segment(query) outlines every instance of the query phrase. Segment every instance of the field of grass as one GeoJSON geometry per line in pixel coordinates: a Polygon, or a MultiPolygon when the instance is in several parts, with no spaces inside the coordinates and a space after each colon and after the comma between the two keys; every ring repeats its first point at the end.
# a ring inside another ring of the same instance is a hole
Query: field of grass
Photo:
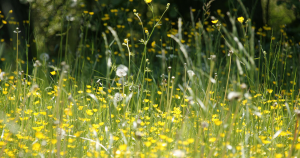
{"type": "MultiPolygon", "coordinates": [[[[12,53],[14,62],[5,57],[5,49],[0,49],[1,66],[0,73],[0,157],[131,157],[300,157],[299,121],[300,117],[299,102],[299,70],[300,50],[299,43],[286,35],[284,26],[274,31],[271,27],[255,28],[240,0],[239,5],[244,14],[238,16],[234,9],[227,12],[218,10],[218,16],[210,20],[207,15],[195,18],[196,11],[191,8],[191,19],[188,23],[180,18],[175,23],[164,17],[171,4],[167,4],[163,15],[154,15],[152,0],[146,0],[145,4],[153,14],[153,19],[146,19],[140,15],[138,9],[132,10],[133,18],[128,18],[129,26],[108,26],[106,20],[112,19],[115,12],[103,13],[99,23],[104,29],[97,33],[102,35],[100,41],[82,38],[76,56],[62,51],[54,58],[49,58],[48,54],[40,52],[32,61],[18,56],[23,51],[28,54],[28,50],[19,50],[18,43],[12,53]],[[225,23],[225,17],[229,18],[229,23],[225,23]]],[[[93,12],[85,11],[82,15],[89,19],[95,16],[93,12]]],[[[88,31],[89,27],[83,24],[82,29],[88,31]]],[[[118,14],[123,14],[121,8],[118,12],[118,14]]],[[[17,38],[15,42],[22,40],[17,38]]]]}

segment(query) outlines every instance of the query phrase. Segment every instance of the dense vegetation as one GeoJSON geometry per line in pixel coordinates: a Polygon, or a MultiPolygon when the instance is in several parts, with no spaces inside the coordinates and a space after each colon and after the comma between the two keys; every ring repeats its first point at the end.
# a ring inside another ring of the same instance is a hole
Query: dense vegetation
{"type": "MultiPolygon", "coordinates": [[[[274,30],[269,26],[255,28],[243,3],[238,0],[239,13],[235,7],[227,11],[217,9],[216,16],[210,16],[210,7],[214,1],[206,2],[200,16],[196,9],[190,8],[190,21],[179,19],[175,23],[165,16],[172,4],[166,2],[161,13],[155,10],[152,0],[145,0],[144,4],[150,12],[150,18],[139,13],[139,8],[131,9],[114,9],[99,16],[92,11],[72,12],[82,16],[82,21],[78,28],[81,32],[77,42],[71,44],[73,28],[69,27],[71,22],[78,19],[68,16],[64,19],[58,19],[61,30],[53,39],[53,43],[58,44],[57,48],[53,47],[54,54],[45,53],[42,46],[46,36],[34,39],[36,54],[31,61],[29,53],[33,44],[28,43],[30,38],[19,36],[23,30],[18,28],[14,30],[15,38],[10,41],[15,44],[10,51],[2,40],[0,47],[0,157],[279,157],[300,157],[299,121],[300,117],[299,78],[300,43],[287,35],[284,24],[274,30]],[[127,24],[117,24],[120,19],[127,24]]],[[[8,25],[7,20],[2,20],[2,25],[8,25]]],[[[99,4],[104,8],[106,3],[99,4]]]]}

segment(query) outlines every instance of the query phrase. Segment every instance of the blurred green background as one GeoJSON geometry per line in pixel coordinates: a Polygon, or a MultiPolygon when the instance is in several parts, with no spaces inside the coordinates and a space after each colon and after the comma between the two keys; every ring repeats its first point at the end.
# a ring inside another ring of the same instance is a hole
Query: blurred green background
{"type": "MultiPolygon", "coordinates": [[[[71,55],[70,60],[75,59],[78,54],[85,56],[105,55],[104,41],[102,37],[102,32],[109,33],[107,26],[112,26],[117,32],[121,40],[128,38],[134,42],[133,45],[134,52],[139,52],[138,40],[141,39],[142,31],[137,19],[133,13],[133,9],[137,10],[146,28],[152,28],[153,26],[151,19],[158,19],[165,9],[167,2],[171,4],[169,9],[163,19],[161,27],[158,29],[152,38],[155,42],[165,38],[165,33],[169,33],[177,29],[177,21],[179,17],[183,17],[183,31],[188,31],[191,23],[191,8],[195,21],[208,21],[204,24],[209,25],[214,18],[227,20],[226,12],[230,10],[237,17],[241,16],[246,17],[243,12],[241,7],[236,0],[216,0],[210,2],[206,0],[153,0],[151,4],[153,5],[155,18],[149,8],[143,0],[0,0],[1,20],[0,31],[1,47],[4,48],[0,55],[2,59],[1,61],[3,67],[3,60],[9,60],[13,61],[16,48],[16,33],[13,31],[18,27],[21,32],[19,36],[19,44],[20,58],[25,62],[31,62],[34,57],[38,58],[41,54],[46,53],[53,59],[61,59],[67,54],[71,55]],[[203,10],[207,11],[205,16],[203,10]],[[208,7],[203,4],[210,4],[208,7]]],[[[248,13],[257,31],[267,26],[271,26],[274,35],[278,33],[280,29],[284,28],[286,33],[293,36],[294,41],[299,41],[300,37],[300,2],[297,0],[282,1],[272,0],[243,0],[248,13]]],[[[109,37],[109,41],[112,41],[112,37],[109,37]]],[[[268,49],[267,43],[264,49],[268,49]]],[[[272,36],[270,33],[266,36],[272,36]]]]}

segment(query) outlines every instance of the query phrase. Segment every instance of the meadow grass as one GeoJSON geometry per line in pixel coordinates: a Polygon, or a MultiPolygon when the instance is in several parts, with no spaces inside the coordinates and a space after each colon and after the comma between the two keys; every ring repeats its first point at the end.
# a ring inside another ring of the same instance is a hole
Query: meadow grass
{"type": "MultiPolygon", "coordinates": [[[[146,3],[153,14],[153,19],[144,19],[137,10],[133,10],[134,17],[127,19],[130,23],[127,33],[123,33],[122,26],[108,26],[106,21],[111,18],[104,13],[99,25],[106,27],[101,34],[101,43],[96,40],[88,40],[87,33],[89,29],[87,25],[81,26],[86,33],[81,39],[76,56],[67,53],[67,39],[61,39],[60,47],[66,47],[65,53],[62,48],[57,58],[49,59],[49,55],[38,52],[38,56],[31,61],[24,61],[18,57],[19,51],[29,51],[17,49],[13,50],[16,70],[7,58],[1,57],[2,66],[0,77],[0,157],[279,157],[300,157],[300,143],[298,119],[300,118],[299,103],[299,44],[287,36],[283,26],[280,31],[274,32],[267,26],[258,30],[254,27],[242,3],[239,1],[243,15],[239,15],[234,11],[227,12],[226,15],[219,10],[216,17],[210,21],[205,13],[199,21],[194,19],[195,11],[191,9],[191,21],[189,25],[183,25],[183,20],[179,18],[177,24],[163,17],[171,5],[167,4],[162,15],[155,15],[151,0],[146,3]],[[229,17],[229,24],[224,23],[224,16],[229,17]]],[[[90,21],[95,14],[85,11],[86,20],[90,21]]]]}

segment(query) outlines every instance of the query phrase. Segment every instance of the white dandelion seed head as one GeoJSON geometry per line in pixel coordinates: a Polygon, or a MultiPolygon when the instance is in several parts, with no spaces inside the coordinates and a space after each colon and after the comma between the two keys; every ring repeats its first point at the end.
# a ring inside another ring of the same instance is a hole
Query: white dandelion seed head
{"type": "Polygon", "coordinates": [[[244,83],[243,83],[240,85],[241,89],[247,89],[247,85],[244,83]]]}
{"type": "Polygon", "coordinates": [[[119,93],[115,93],[114,98],[115,101],[118,102],[122,100],[123,98],[122,94],[119,93]]]}
{"type": "Polygon", "coordinates": [[[33,66],[36,67],[42,66],[42,65],[39,60],[36,60],[33,66]]]}
{"type": "Polygon", "coordinates": [[[210,80],[214,85],[216,82],[217,81],[213,78],[210,78],[210,80]]]}
{"type": "Polygon", "coordinates": [[[239,92],[229,92],[228,97],[227,95],[228,100],[237,100],[241,98],[242,96],[243,95],[239,92]]]}
{"type": "Polygon", "coordinates": [[[3,80],[5,75],[5,72],[1,72],[0,75],[0,80],[3,80]]]}
{"type": "Polygon", "coordinates": [[[112,66],[111,58],[109,57],[107,60],[107,66],[110,67],[112,66]]]}
{"type": "Polygon", "coordinates": [[[116,74],[118,77],[125,77],[127,74],[128,68],[127,67],[123,65],[120,65],[117,67],[116,74]]]}
{"type": "Polygon", "coordinates": [[[47,53],[44,53],[40,54],[40,59],[43,61],[48,61],[50,57],[49,56],[47,53]]]}
{"type": "Polygon", "coordinates": [[[191,79],[195,74],[192,70],[187,70],[188,75],[191,79]]]}
{"type": "Polygon", "coordinates": [[[181,150],[177,150],[179,149],[175,150],[172,152],[172,154],[173,156],[178,158],[182,158],[186,156],[185,152],[181,150]]]}
{"type": "Polygon", "coordinates": [[[60,138],[60,139],[64,139],[64,138],[66,135],[66,131],[65,130],[61,128],[57,128],[57,136],[61,137],[60,138]]]}

